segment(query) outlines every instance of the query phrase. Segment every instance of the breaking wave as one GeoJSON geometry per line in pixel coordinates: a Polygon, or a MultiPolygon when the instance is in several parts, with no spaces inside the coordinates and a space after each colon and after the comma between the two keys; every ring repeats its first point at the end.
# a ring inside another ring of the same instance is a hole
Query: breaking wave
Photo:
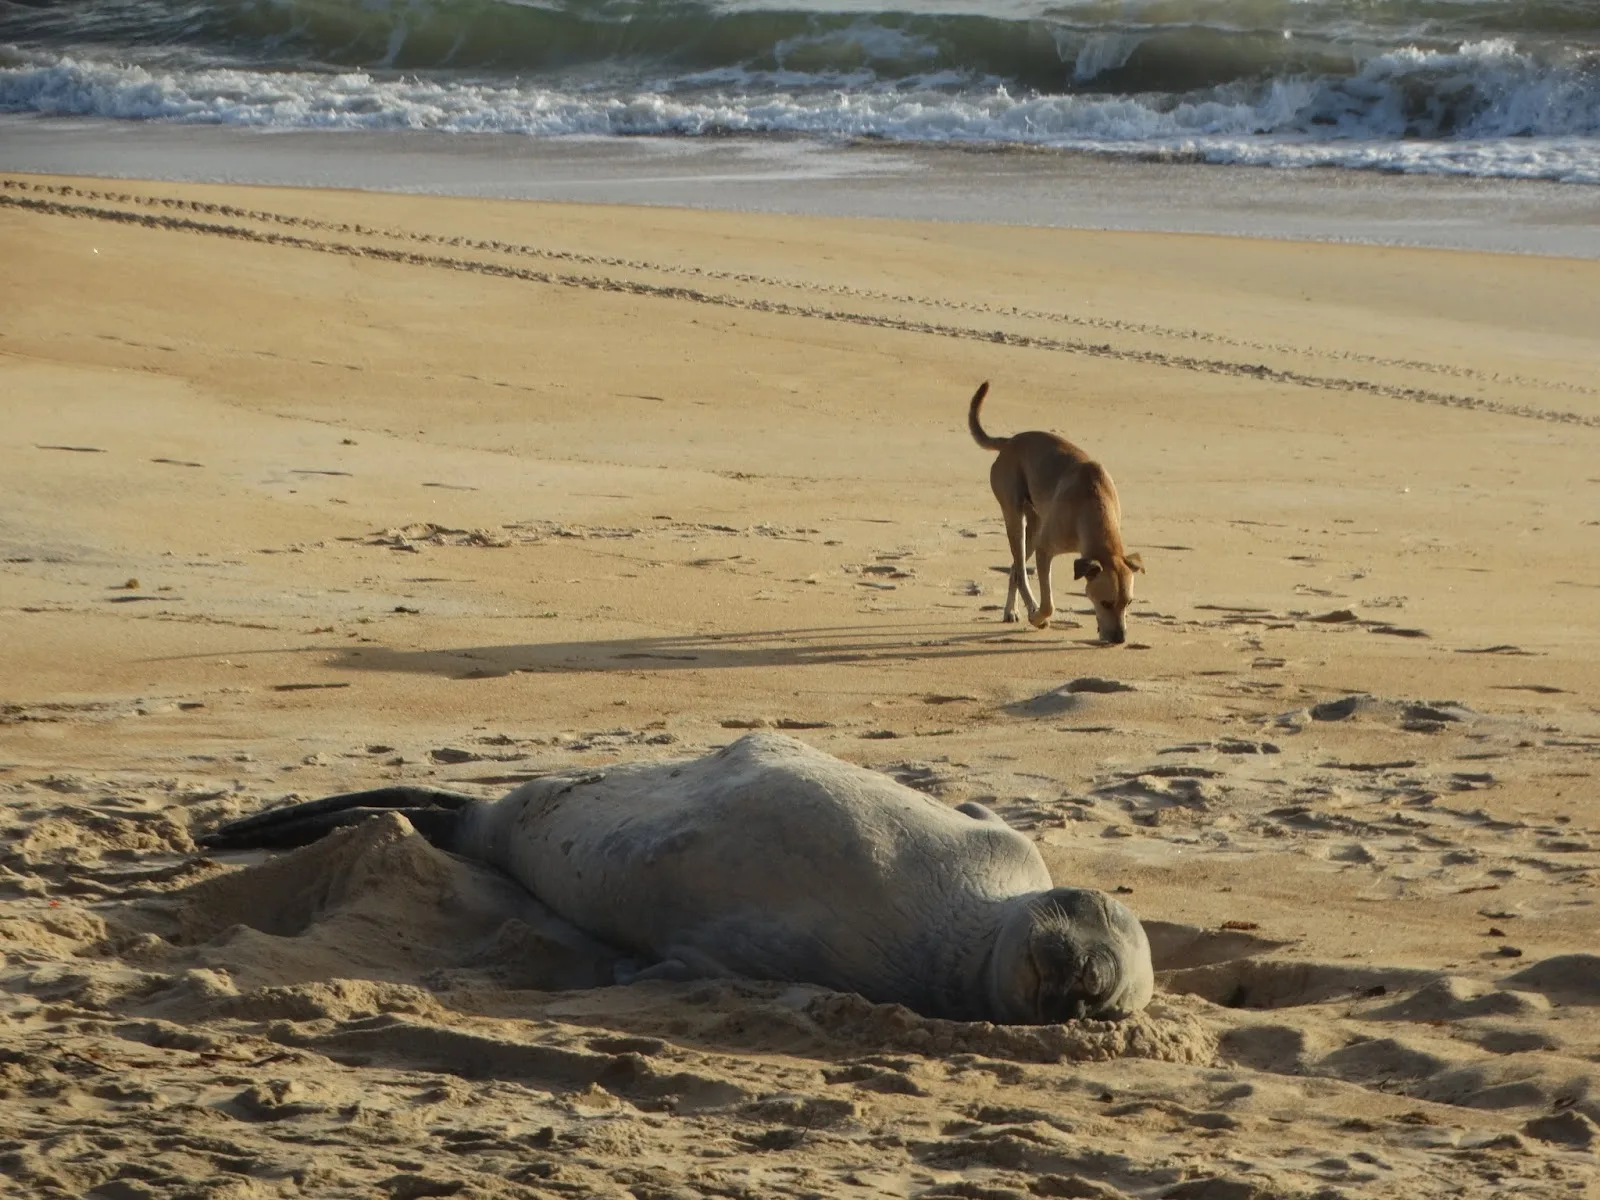
{"type": "Polygon", "coordinates": [[[1583,0],[1054,0],[1007,0],[966,11],[950,0],[892,11],[636,0],[363,0],[115,0],[89,5],[0,0],[0,111],[297,129],[408,129],[543,136],[696,136],[737,133],[1039,147],[1277,166],[1325,165],[1600,183],[1600,5],[1583,0]]]}

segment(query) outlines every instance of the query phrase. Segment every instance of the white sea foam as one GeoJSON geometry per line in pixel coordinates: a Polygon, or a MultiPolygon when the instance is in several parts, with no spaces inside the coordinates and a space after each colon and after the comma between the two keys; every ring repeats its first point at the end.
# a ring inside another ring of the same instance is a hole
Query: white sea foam
{"type": "Polygon", "coordinates": [[[872,87],[866,75],[842,80],[788,70],[760,73],[721,69],[625,93],[455,79],[241,69],[159,69],[66,56],[26,56],[22,64],[0,69],[0,110],[289,129],[421,129],[460,133],[693,136],[713,132],[785,133],[926,143],[1011,144],[1288,167],[1316,165],[1600,184],[1600,82],[1581,71],[1550,70],[1505,43],[1490,41],[1444,53],[1407,49],[1373,57],[1357,75],[1341,79],[1284,79],[1248,91],[1237,85],[1194,98],[1078,94],[1015,96],[1001,86],[965,86],[943,74],[892,87],[872,87]]]}

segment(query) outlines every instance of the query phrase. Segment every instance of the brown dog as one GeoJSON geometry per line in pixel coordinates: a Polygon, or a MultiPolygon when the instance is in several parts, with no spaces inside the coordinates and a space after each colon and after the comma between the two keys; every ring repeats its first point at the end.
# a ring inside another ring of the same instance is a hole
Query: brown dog
{"type": "Polygon", "coordinates": [[[1028,431],[1005,438],[989,437],[979,423],[979,411],[989,387],[987,381],[978,388],[969,405],[969,431],[981,447],[999,452],[990,470],[991,486],[1001,507],[1012,556],[1010,580],[1003,621],[1016,622],[1015,597],[1020,590],[1032,625],[1043,629],[1052,615],[1051,562],[1058,553],[1076,552],[1074,578],[1084,578],[1102,641],[1120,644],[1126,641],[1125,612],[1132,599],[1133,573],[1144,570],[1139,554],[1125,554],[1120,531],[1120,504],[1109,472],[1073,444],[1049,432],[1028,431]],[[1025,564],[1030,549],[1035,558],[1040,600],[1036,605],[1029,586],[1025,564]]]}

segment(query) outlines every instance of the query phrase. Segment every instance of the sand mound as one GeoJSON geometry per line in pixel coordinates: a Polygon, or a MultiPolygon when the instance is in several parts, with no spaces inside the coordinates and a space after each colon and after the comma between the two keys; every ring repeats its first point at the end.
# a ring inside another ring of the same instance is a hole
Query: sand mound
{"type": "Polygon", "coordinates": [[[419,983],[439,972],[476,972],[513,980],[516,986],[546,989],[585,987],[609,981],[614,952],[561,921],[504,875],[434,849],[400,815],[386,814],[282,856],[193,885],[141,910],[147,921],[159,913],[173,942],[195,948],[198,963],[227,970],[245,989],[346,978],[419,983]]]}
{"type": "Polygon", "coordinates": [[[1548,1011],[1549,1005],[1544,997],[1533,993],[1499,990],[1456,977],[1448,976],[1429,982],[1409,996],[1393,1004],[1370,1012],[1369,1016],[1376,1019],[1422,1021],[1452,1021],[1485,1016],[1527,1016],[1548,1011]]]}
{"type": "Polygon", "coordinates": [[[1156,1002],[1148,1010],[1122,1022],[1083,1022],[1054,1026],[1002,1026],[927,1019],[897,1005],[874,1005],[858,996],[827,994],[807,1005],[806,1014],[835,1039],[920,1054],[980,1054],[1027,1062],[1096,1061],[1125,1057],[1192,1063],[1210,1061],[1215,1052],[1215,1035],[1180,1006],[1156,1002]]]}
{"type": "Polygon", "coordinates": [[[1508,977],[1506,982],[1523,989],[1540,992],[1551,999],[1563,1004],[1591,1006],[1600,1005],[1600,955],[1578,953],[1555,956],[1534,964],[1508,977]]]}
{"type": "Polygon", "coordinates": [[[1024,700],[1008,705],[1005,710],[1012,715],[1030,717],[1048,717],[1080,712],[1093,705],[1091,697],[1139,691],[1134,684],[1102,677],[1087,676],[1074,679],[1024,700]]]}
{"type": "Polygon", "coordinates": [[[1543,1141],[1569,1145],[1579,1149],[1591,1149],[1600,1139],[1600,1128],[1594,1120],[1581,1113],[1571,1110],[1532,1120],[1523,1125],[1524,1132],[1543,1141]]]}

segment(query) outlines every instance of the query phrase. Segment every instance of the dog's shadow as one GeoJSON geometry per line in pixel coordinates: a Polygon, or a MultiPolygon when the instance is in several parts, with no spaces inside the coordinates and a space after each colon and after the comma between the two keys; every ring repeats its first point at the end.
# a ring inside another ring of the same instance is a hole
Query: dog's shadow
{"type": "Polygon", "coordinates": [[[824,627],[417,650],[402,650],[370,645],[341,650],[330,665],[337,668],[439,675],[457,679],[495,678],[515,673],[562,673],[798,667],[882,662],[887,663],[1093,649],[1101,644],[1093,638],[1070,639],[1020,632],[1019,626],[918,625],[824,627]]]}

